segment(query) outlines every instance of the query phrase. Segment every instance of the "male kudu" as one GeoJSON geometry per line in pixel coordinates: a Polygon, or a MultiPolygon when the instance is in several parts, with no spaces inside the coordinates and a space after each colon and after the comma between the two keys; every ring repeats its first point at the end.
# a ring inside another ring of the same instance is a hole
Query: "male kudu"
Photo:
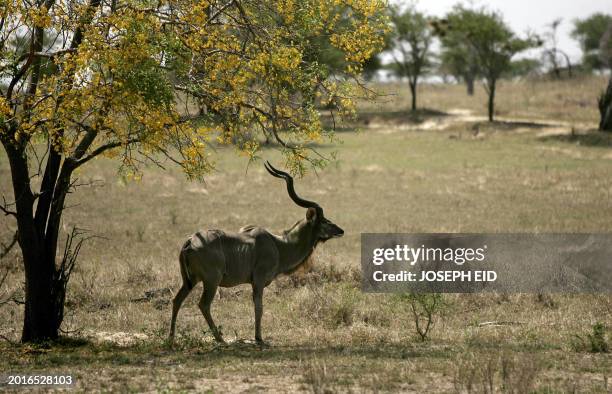
{"type": "Polygon", "coordinates": [[[298,221],[281,235],[275,235],[260,227],[248,226],[241,228],[238,233],[233,233],[216,230],[200,231],[192,235],[184,244],[179,256],[180,267],[183,283],[181,288],[174,299],[169,340],[173,341],[177,314],[184,300],[197,283],[203,282],[203,293],[199,303],[199,307],[216,340],[220,342],[224,341],[211,316],[210,308],[218,287],[231,287],[243,284],[251,284],[255,314],[255,338],[258,343],[262,342],[261,330],[262,302],[263,291],[279,274],[291,274],[307,261],[319,242],[324,242],[332,238],[340,237],[345,233],[342,229],[324,217],[323,210],[317,203],[302,199],[296,193],[293,186],[293,178],[288,174],[274,168],[268,161],[265,166],[272,176],[285,180],[290,198],[300,207],[307,208],[306,217],[298,221]]]}

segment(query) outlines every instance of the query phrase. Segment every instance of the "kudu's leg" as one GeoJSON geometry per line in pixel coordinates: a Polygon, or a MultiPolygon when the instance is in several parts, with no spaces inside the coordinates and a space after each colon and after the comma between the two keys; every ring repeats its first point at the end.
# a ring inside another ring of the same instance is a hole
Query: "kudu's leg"
{"type": "Polygon", "coordinates": [[[258,343],[263,343],[261,332],[261,320],[263,312],[263,306],[262,302],[263,294],[263,286],[259,286],[253,285],[253,299],[255,314],[255,338],[258,343]]]}
{"type": "Polygon", "coordinates": [[[218,285],[205,284],[203,293],[199,303],[199,307],[211,330],[216,341],[224,343],[225,342],[221,334],[218,330],[213,320],[210,312],[210,308],[215,296],[217,289],[218,285]]]}
{"type": "Polygon", "coordinates": [[[176,321],[177,316],[182,304],[191,291],[192,290],[191,286],[184,282],[182,286],[176,295],[173,301],[173,306],[171,324],[169,337],[169,341],[172,342],[174,338],[176,321]]]}

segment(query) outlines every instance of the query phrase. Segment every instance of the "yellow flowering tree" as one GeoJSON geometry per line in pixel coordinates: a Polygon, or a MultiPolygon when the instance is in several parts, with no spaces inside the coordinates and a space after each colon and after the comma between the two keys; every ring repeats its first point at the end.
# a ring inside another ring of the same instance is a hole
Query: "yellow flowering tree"
{"type": "Polygon", "coordinates": [[[214,167],[208,148],[211,140],[233,144],[253,158],[263,137],[274,140],[285,155],[286,164],[294,173],[304,171],[304,161],[321,164],[307,148],[308,143],[325,137],[315,101],[344,112],[351,112],[351,79],[358,77],[364,62],[379,49],[384,25],[384,1],[374,0],[155,0],[0,0],[0,139],[10,162],[14,201],[4,200],[1,211],[16,218],[19,242],[25,266],[26,300],[22,342],[56,338],[62,321],[66,285],[80,244],[69,247],[58,257],[58,241],[61,216],[67,194],[73,189],[73,172],[99,155],[116,159],[125,174],[136,174],[140,163],[168,159],[182,167],[189,178],[199,178],[214,167]],[[345,55],[344,69],[331,71],[317,62],[315,39],[322,36],[345,55]]]}

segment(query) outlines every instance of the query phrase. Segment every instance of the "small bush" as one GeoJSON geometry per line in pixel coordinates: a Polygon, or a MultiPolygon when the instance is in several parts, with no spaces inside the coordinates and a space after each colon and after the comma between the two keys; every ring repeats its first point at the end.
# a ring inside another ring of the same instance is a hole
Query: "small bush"
{"type": "Polygon", "coordinates": [[[605,353],[609,352],[609,346],[606,339],[605,327],[602,323],[598,323],[593,326],[593,332],[587,336],[589,340],[591,352],[596,353],[605,353]]]}
{"type": "Polygon", "coordinates": [[[384,303],[373,306],[367,302],[363,294],[355,287],[345,284],[328,284],[321,287],[310,285],[294,299],[302,315],[308,317],[313,323],[332,329],[352,326],[356,324],[363,324],[371,326],[387,327],[391,324],[393,313],[390,306],[384,303]]]}
{"type": "Polygon", "coordinates": [[[571,342],[571,345],[574,350],[578,352],[583,352],[588,351],[592,353],[608,353],[610,348],[606,336],[606,329],[603,323],[597,323],[592,326],[592,332],[585,335],[584,336],[576,334],[571,342]]]}
{"type": "Polygon", "coordinates": [[[415,326],[416,331],[421,341],[425,341],[428,340],[429,333],[435,324],[438,317],[442,314],[446,307],[447,303],[443,294],[434,293],[432,294],[420,294],[408,293],[400,296],[400,300],[409,303],[415,326]]]}
{"type": "Polygon", "coordinates": [[[352,290],[348,288],[342,288],[336,295],[333,300],[329,300],[323,307],[322,312],[323,312],[324,320],[330,328],[335,328],[345,326],[351,326],[355,319],[357,298],[352,290]]]}
{"type": "Polygon", "coordinates": [[[559,306],[551,294],[545,293],[541,293],[541,292],[537,294],[537,299],[536,297],[537,302],[547,308],[555,309],[559,306]]]}
{"type": "Polygon", "coordinates": [[[455,363],[454,388],[457,393],[479,393],[492,394],[498,392],[513,394],[532,393],[535,387],[536,378],[541,368],[541,364],[539,360],[531,355],[517,356],[496,353],[484,355],[468,353],[455,363]]]}
{"type": "Polygon", "coordinates": [[[127,283],[131,285],[144,284],[154,283],[157,279],[155,273],[151,271],[149,264],[143,265],[134,264],[130,264],[128,268],[127,277],[127,283]]]}

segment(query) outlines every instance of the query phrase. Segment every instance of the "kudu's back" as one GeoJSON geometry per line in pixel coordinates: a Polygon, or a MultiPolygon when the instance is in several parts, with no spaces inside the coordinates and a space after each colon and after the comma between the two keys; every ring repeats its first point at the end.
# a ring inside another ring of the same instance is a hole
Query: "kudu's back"
{"type": "Polygon", "coordinates": [[[181,264],[187,278],[193,287],[200,282],[204,282],[205,286],[210,283],[217,283],[224,288],[252,282],[253,274],[258,258],[262,253],[262,249],[268,249],[267,254],[274,254],[274,243],[268,239],[272,236],[264,230],[255,228],[247,232],[234,233],[215,230],[199,231],[191,236],[184,245],[180,253],[181,264]]]}

